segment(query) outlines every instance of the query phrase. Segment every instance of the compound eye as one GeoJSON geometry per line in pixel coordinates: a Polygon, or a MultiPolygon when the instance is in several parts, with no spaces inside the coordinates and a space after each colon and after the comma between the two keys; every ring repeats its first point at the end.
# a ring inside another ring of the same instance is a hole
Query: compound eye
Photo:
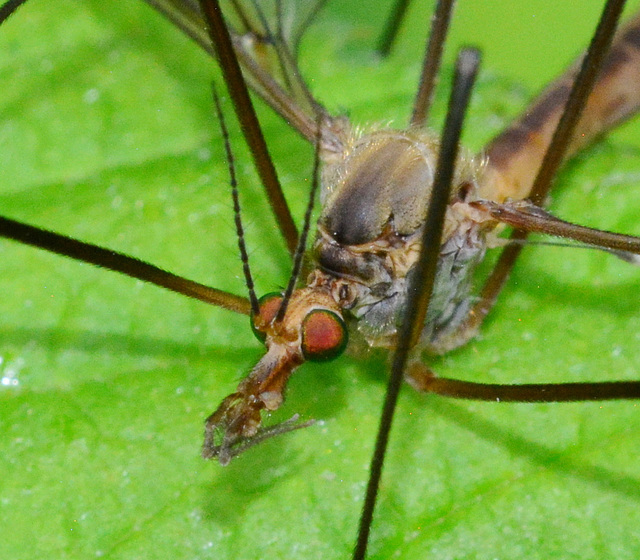
{"type": "Polygon", "coordinates": [[[254,334],[260,341],[264,343],[266,338],[266,329],[275,317],[280,307],[282,300],[282,294],[275,292],[271,292],[263,296],[258,300],[259,304],[259,312],[257,315],[253,314],[251,316],[251,327],[254,334]]]}
{"type": "Polygon", "coordinates": [[[326,310],[316,310],[309,313],[305,318],[302,325],[302,351],[306,360],[319,362],[331,360],[336,358],[345,350],[348,340],[348,333],[345,322],[336,313],[326,310]]]}

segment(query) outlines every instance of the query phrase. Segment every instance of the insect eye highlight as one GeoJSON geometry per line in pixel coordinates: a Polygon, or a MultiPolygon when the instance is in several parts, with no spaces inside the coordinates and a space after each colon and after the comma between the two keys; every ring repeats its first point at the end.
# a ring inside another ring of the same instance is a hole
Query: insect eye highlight
{"type": "Polygon", "coordinates": [[[348,340],[348,333],[345,322],[336,313],[326,310],[316,310],[310,312],[305,318],[302,325],[302,349],[305,359],[317,362],[328,361],[336,358],[345,350],[348,340]]]}
{"type": "Polygon", "coordinates": [[[275,317],[280,307],[282,300],[282,295],[277,292],[272,292],[264,295],[258,301],[260,310],[258,315],[252,314],[250,319],[252,331],[257,339],[264,343],[266,338],[266,328],[272,321],[275,317]]]}

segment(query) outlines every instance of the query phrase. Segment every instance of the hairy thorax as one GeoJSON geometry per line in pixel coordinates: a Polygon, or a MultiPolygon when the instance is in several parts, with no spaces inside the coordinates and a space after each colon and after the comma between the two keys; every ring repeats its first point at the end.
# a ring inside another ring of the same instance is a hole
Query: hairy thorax
{"type": "MultiPolygon", "coordinates": [[[[313,251],[316,268],[309,279],[309,285],[323,285],[330,289],[339,305],[357,319],[359,329],[371,346],[394,347],[398,327],[406,305],[408,287],[419,256],[422,232],[434,181],[438,144],[429,134],[421,131],[382,130],[351,139],[340,160],[327,165],[323,173],[323,211],[318,222],[318,232],[313,251]]],[[[455,330],[467,315],[472,302],[471,287],[476,266],[484,256],[487,235],[494,225],[468,204],[476,199],[483,164],[464,154],[458,160],[452,197],[447,213],[434,291],[422,336],[424,346],[435,353],[440,351],[439,342],[455,330]]]]}

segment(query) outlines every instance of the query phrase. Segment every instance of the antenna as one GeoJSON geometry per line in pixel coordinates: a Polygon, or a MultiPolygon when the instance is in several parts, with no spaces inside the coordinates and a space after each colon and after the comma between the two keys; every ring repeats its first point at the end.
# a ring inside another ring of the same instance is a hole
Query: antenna
{"type": "Polygon", "coordinates": [[[221,10],[217,0],[201,0],[200,4],[208,26],[211,39],[215,46],[221,69],[232,99],[235,111],[245,138],[251,150],[255,164],[263,184],[268,194],[268,198],[275,215],[279,227],[290,253],[294,256],[298,238],[298,234],[287,203],[285,199],[259,123],[249,96],[248,90],[239,65],[228,30],[224,22],[221,10]]]}
{"type": "Polygon", "coordinates": [[[259,312],[259,303],[255,292],[253,279],[251,273],[249,263],[249,257],[247,252],[241,215],[241,210],[237,185],[237,180],[235,170],[235,161],[231,147],[229,138],[229,134],[221,107],[219,98],[214,84],[212,84],[212,92],[217,116],[220,123],[226,153],[227,157],[234,212],[234,218],[239,248],[245,281],[249,294],[249,298],[252,314],[257,315],[259,312]]]}
{"type": "Polygon", "coordinates": [[[315,197],[320,181],[319,177],[320,157],[321,130],[320,126],[321,120],[321,115],[319,115],[317,124],[318,135],[317,133],[314,154],[314,161],[312,183],[304,219],[303,227],[294,259],[294,263],[291,275],[275,320],[279,322],[283,320],[292,294],[300,272],[305,251],[311,220],[315,197]]]}

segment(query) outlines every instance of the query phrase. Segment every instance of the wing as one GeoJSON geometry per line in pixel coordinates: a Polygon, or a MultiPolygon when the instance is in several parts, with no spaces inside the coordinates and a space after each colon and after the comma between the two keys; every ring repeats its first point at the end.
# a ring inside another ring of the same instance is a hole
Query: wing
{"type": "MultiPolygon", "coordinates": [[[[302,77],[297,60],[298,48],[303,35],[326,0],[300,0],[256,2],[241,2],[237,0],[228,0],[223,6],[236,52],[249,85],[269,106],[306,139],[312,142],[316,136],[316,123],[321,116],[322,125],[323,153],[339,153],[343,152],[341,132],[345,127],[344,119],[330,116],[312,95],[302,77]]],[[[215,55],[198,2],[194,0],[145,0],[163,14],[211,55],[215,55]]]]}

